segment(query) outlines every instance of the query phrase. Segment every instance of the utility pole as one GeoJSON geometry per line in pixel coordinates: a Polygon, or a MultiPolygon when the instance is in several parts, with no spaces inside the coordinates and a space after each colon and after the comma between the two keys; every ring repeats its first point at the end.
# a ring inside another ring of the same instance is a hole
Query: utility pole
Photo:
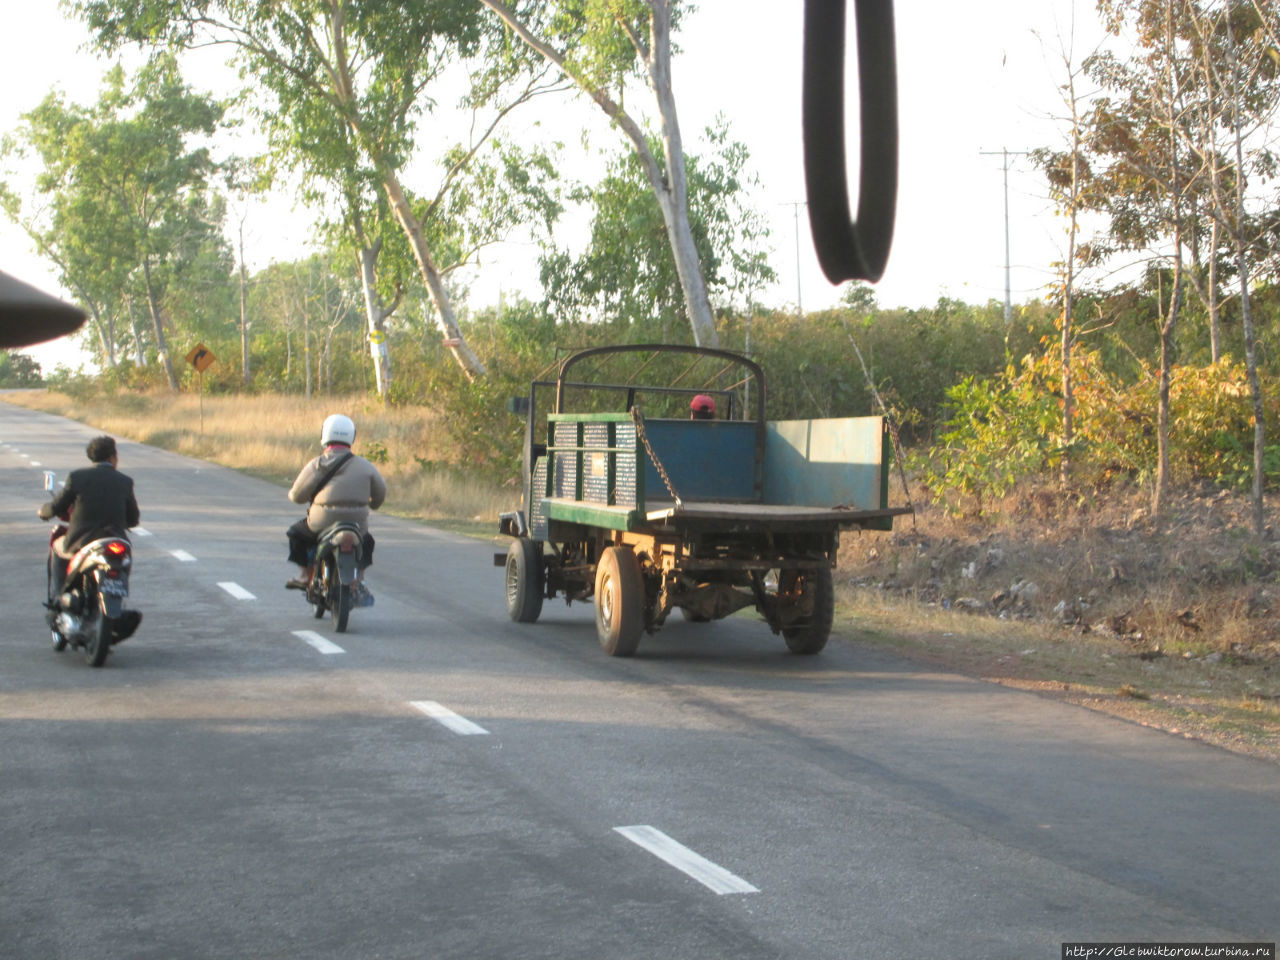
{"type": "Polygon", "coordinates": [[[785,206],[792,206],[795,226],[794,230],[795,236],[795,245],[797,296],[797,316],[802,318],[803,312],[801,286],[800,251],[799,209],[807,205],[806,201],[795,201],[781,205],[785,206]]]}
{"type": "Polygon", "coordinates": [[[990,151],[980,151],[981,155],[1001,156],[1003,160],[1003,196],[1004,218],[1005,254],[1005,289],[1004,316],[1006,331],[1006,342],[1011,328],[1011,281],[1010,277],[1011,269],[1008,183],[1009,155],[1028,155],[1028,151],[1012,151],[1002,148],[1000,152],[990,151]]]}

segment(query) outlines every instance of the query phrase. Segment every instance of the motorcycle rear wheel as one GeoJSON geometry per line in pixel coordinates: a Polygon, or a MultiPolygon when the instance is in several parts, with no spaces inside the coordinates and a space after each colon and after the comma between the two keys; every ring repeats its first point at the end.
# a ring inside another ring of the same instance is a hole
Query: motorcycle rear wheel
{"type": "Polygon", "coordinates": [[[332,570],[333,577],[329,599],[331,616],[336,632],[341,633],[346,631],[349,617],[353,602],[352,587],[341,583],[335,566],[332,570]]]}
{"type": "Polygon", "coordinates": [[[103,666],[110,650],[112,631],[112,620],[105,616],[100,609],[95,612],[91,629],[90,638],[86,648],[86,660],[90,666],[97,668],[103,666]]]}

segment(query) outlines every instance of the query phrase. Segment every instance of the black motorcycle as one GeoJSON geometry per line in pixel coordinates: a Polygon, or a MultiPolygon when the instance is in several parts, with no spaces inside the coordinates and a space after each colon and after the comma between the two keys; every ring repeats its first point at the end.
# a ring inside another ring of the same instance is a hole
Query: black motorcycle
{"type": "MultiPolygon", "coordinates": [[[[126,610],[123,605],[129,594],[129,577],[132,566],[131,544],[124,535],[107,535],[93,540],[68,557],[56,549],[68,529],[64,521],[51,530],[47,570],[46,619],[51,629],[53,649],[60,652],[71,646],[85,651],[87,663],[100,668],[105,662],[111,646],[131,636],[140,623],[142,614],[135,610],[126,610]]],[[[51,494],[54,489],[54,474],[46,470],[45,487],[51,494]]]]}
{"type": "Polygon", "coordinates": [[[357,589],[357,576],[363,556],[363,545],[359,524],[340,522],[329,526],[319,536],[306,597],[312,606],[314,617],[319,619],[329,612],[336,631],[340,633],[346,630],[351,609],[355,606],[368,605],[363,592],[357,589]]]}

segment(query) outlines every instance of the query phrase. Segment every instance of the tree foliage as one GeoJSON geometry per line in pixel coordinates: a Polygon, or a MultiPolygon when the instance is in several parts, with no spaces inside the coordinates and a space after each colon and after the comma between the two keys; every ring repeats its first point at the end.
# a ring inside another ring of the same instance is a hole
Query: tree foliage
{"type": "Polygon", "coordinates": [[[101,359],[112,365],[129,343],[139,352],[143,337],[134,324],[123,325],[125,315],[142,313],[151,321],[147,345],[157,353],[171,388],[177,385],[166,337],[176,300],[202,304],[197,288],[224,270],[229,258],[220,232],[223,207],[211,194],[211,180],[219,169],[207,143],[223,119],[224,105],[187,87],[172,57],[162,55],[145,65],[131,80],[119,65],[110,71],[98,102],[88,107],[70,103],[54,92],[26,116],[10,149],[32,151],[43,165],[35,186],[44,210],[24,220],[23,204],[12,186],[5,191],[7,213],[24,224],[39,248],[57,264],[65,283],[87,302],[97,328],[101,359]]]}
{"type": "Polygon", "coordinates": [[[256,0],[78,0],[74,5],[108,50],[127,42],[183,48],[213,43],[232,47],[244,69],[274,99],[269,114],[276,144],[300,156],[310,179],[335,185],[346,204],[346,223],[375,216],[379,208],[370,203],[369,185],[384,193],[387,207],[402,230],[435,308],[441,336],[456,362],[473,378],[484,373],[484,365],[466,342],[443,278],[452,265],[432,243],[444,227],[437,221],[461,172],[507,112],[539,91],[539,81],[472,0],[410,0],[392,5],[379,0],[309,0],[265,6],[256,0]],[[493,117],[477,126],[480,134],[445,159],[437,192],[420,191],[416,198],[402,178],[418,151],[418,134],[437,106],[436,89],[448,69],[470,61],[476,65],[463,100],[470,106],[493,105],[493,117]]]}
{"type": "MultiPolygon", "coordinates": [[[[541,259],[542,281],[549,305],[557,316],[602,320],[613,325],[626,337],[674,342],[686,339],[689,322],[686,303],[662,216],[634,152],[615,156],[601,182],[577,187],[569,197],[593,211],[590,240],[579,254],[563,248],[546,251],[541,259]]],[[[746,309],[757,292],[776,278],[762,245],[768,233],[761,215],[746,204],[748,154],[742,144],[730,141],[726,124],[722,121],[707,130],[707,153],[687,156],[690,225],[708,290],[715,305],[722,311],[746,309]]]]}
{"type": "Polygon", "coordinates": [[[43,382],[43,376],[40,364],[32,357],[24,353],[3,350],[0,354],[0,388],[27,388],[40,386],[43,382]]]}
{"type": "Polygon", "coordinates": [[[628,141],[662,215],[695,344],[717,347],[719,340],[706,283],[706,265],[700,261],[698,245],[691,222],[687,162],[674,96],[671,68],[672,34],[678,27],[683,5],[675,0],[561,0],[553,4],[534,2],[513,5],[497,0],[481,0],[526,44],[558,69],[607,115],[628,141]],[[661,152],[646,135],[642,125],[625,106],[628,85],[641,77],[653,97],[661,152]]]}

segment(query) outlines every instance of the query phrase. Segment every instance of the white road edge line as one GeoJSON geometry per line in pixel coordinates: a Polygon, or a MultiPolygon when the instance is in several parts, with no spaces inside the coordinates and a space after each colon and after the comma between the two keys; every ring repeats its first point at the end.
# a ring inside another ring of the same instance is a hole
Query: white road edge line
{"type": "Polygon", "coordinates": [[[302,630],[291,632],[296,636],[300,638],[319,652],[326,655],[346,653],[345,650],[314,631],[302,630]]]}
{"type": "Polygon", "coordinates": [[[182,562],[195,562],[196,558],[184,550],[176,550],[170,551],[172,556],[182,562]]]}
{"type": "Polygon", "coordinates": [[[758,888],[679,843],[652,826],[638,825],[637,826],[615,827],[614,830],[633,842],[720,895],[735,893],[758,893],[758,888]]]}
{"type": "Polygon", "coordinates": [[[219,582],[218,586],[235,598],[239,600],[253,600],[257,599],[255,595],[235,582],[219,582]]]}
{"type": "Polygon", "coordinates": [[[435,701],[411,701],[410,705],[421,712],[459,735],[488,735],[489,731],[475,723],[462,717],[435,701]]]}

